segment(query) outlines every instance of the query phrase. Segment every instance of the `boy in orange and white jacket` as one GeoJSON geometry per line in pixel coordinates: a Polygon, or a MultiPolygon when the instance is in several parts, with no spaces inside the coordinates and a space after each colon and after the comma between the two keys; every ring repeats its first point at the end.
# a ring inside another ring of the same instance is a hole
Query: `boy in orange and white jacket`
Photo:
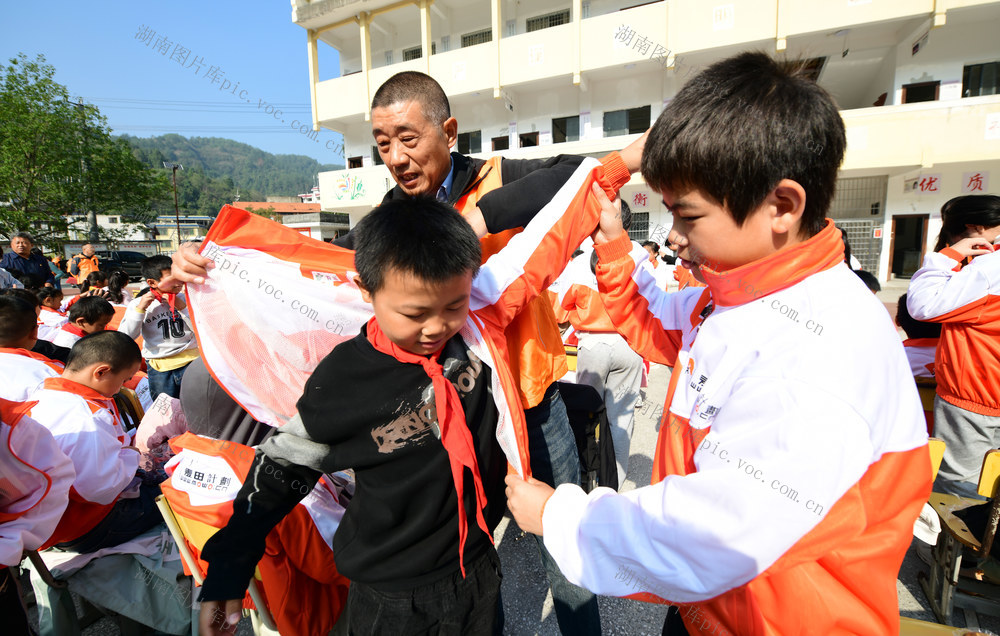
{"type": "Polygon", "coordinates": [[[153,500],[159,492],[158,487],[145,485],[137,473],[140,455],[126,431],[112,397],[138,369],[141,359],[138,345],[127,335],[112,331],[103,331],[80,338],[71,351],[66,368],[60,377],[46,379],[30,399],[35,402],[28,413],[51,431],[60,448],[71,459],[76,472],[66,511],[46,545],[84,553],[119,544],[141,534],[161,521],[153,500]]]}
{"type": "Polygon", "coordinates": [[[600,487],[588,494],[571,484],[552,489],[508,475],[508,504],[521,528],[541,535],[568,579],[600,593],[680,605],[668,613],[664,633],[739,634],[899,634],[896,576],[911,537],[913,523],[930,491],[930,462],[918,396],[898,337],[882,306],[845,265],[840,233],[826,217],[846,143],[843,124],[833,100],[809,78],[761,53],[746,53],[715,64],[688,82],[655,122],[643,151],[642,173],[674,215],[669,241],[683,261],[707,286],[667,294],[655,288],[641,263],[649,254],[629,243],[609,203],[594,238],[600,260],[596,274],[606,308],[631,347],[648,359],[673,366],[653,468],[653,484],[621,495],[600,487]]]}
{"type": "Polygon", "coordinates": [[[49,538],[67,505],[69,492],[75,473],[71,462],[56,444],[48,430],[26,415],[30,403],[12,402],[0,398],[0,612],[12,633],[30,633],[15,578],[9,568],[21,563],[23,550],[36,550],[49,538]]]}
{"type": "Polygon", "coordinates": [[[10,296],[0,296],[0,398],[18,402],[25,401],[39,386],[47,378],[56,377],[62,372],[63,364],[29,350],[36,343],[37,326],[35,310],[24,300],[10,296]]]}

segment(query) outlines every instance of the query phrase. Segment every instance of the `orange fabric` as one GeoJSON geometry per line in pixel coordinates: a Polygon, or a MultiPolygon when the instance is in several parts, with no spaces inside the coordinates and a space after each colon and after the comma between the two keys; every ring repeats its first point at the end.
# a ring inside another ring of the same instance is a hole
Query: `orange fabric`
{"type": "MultiPolygon", "coordinates": [[[[49,540],[39,549],[45,549],[54,545],[74,540],[84,535],[92,529],[110,512],[118,499],[107,504],[101,504],[87,500],[78,493],[75,487],[71,487],[67,508],[49,540]]],[[[61,377],[44,379],[43,386],[46,389],[62,391],[78,395],[85,400],[92,413],[104,408],[110,411],[117,422],[121,423],[121,417],[113,398],[109,398],[86,386],[61,377]]],[[[125,437],[118,435],[118,441],[124,444],[125,437]]]]}
{"type": "Polygon", "coordinates": [[[598,291],[582,284],[572,284],[562,299],[562,308],[566,313],[570,322],[577,331],[584,332],[608,332],[617,333],[615,326],[607,312],[598,291]]]}
{"type": "Polygon", "coordinates": [[[569,313],[561,307],[558,294],[550,290],[545,290],[543,293],[552,307],[554,316],[558,324],[569,323],[569,313]]]}
{"type": "Polygon", "coordinates": [[[674,269],[674,277],[678,284],[678,291],[690,287],[706,287],[706,285],[697,280],[691,271],[687,267],[679,266],[674,269]]]}
{"type": "Polygon", "coordinates": [[[76,261],[79,272],[76,276],[77,279],[81,281],[85,280],[90,273],[99,270],[99,259],[96,254],[89,258],[87,258],[80,254],[73,258],[76,261]]]}
{"type": "Polygon", "coordinates": [[[64,366],[62,362],[51,359],[43,355],[26,349],[18,348],[8,348],[0,347],[0,354],[4,353],[8,354],[17,355],[32,359],[41,362],[50,368],[58,374],[62,373],[64,366]]]}
{"type": "MultiPolygon", "coordinates": [[[[506,329],[511,370],[518,379],[521,400],[523,408],[531,408],[539,404],[549,386],[569,371],[561,336],[551,303],[540,294],[528,304],[506,329]]],[[[501,165],[502,157],[496,156],[488,159],[477,176],[478,186],[459,200],[455,206],[464,216],[477,206],[479,198],[491,191],[502,186],[501,165]]],[[[606,170],[605,175],[613,190],[618,190],[631,176],[617,152],[601,158],[606,170]]],[[[481,239],[483,262],[504,247],[511,238],[522,230],[514,229],[495,234],[489,234],[481,239]]]]}
{"type": "MultiPolygon", "coordinates": [[[[765,571],[746,584],[707,601],[680,606],[682,618],[691,633],[778,634],[778,629],[763,617],[781,615],[780,633],[814,633],[819,625],[824,633],[897,634],[898,630],[897,592],[894,578],[883,574],[897,571],[910,542],[908,528],[929,494],[931,481],[927,445],[909,451],[885,454],[871,465],[861,479],[845,493],[827,513],[826,517],[765,571]],[[823,595],[804,597],[800,591],[805,588],[823,589],[823,595]],[[787,598],[796,598],[795,608],[787,606],[787,598]]],[[[825,230],[802,245],[721,275],[707,270],[716,302],[739,305],[789,286],[809,276],[839,264],[843,260],[841,239],[830,222],[825,230]],[[754,280],[758,288],[748,285],[741,280],[754,280]]],[[[692,457],[711,428],[692,428],[687,420],[669,411],[681,372],[675,365],[665,401],[667,412],[660,429],[653,469],[653,484],[670,475],[687,475],[698,472],[692,457]]],[[[631,598],[652,602],[664,602],[651,594],[635,594],[631,598]]],[[[694,314],[708,303],[707,289],[694,314]]]]}
{"type": "MultiPolygon", "coordinates": [[[[13,430],[24,416],[28,413],[35,402],[15,402],[0,398],[0,420],[13,430]]],[[[19,512],[6,512],[0,511],[0,524],[17,519],[35,508],[44,498],[48,493],[51,486],[51,478],[44,472],[25,462],[18,457],[10,445],[10,436],[8,436],[7,446],[9,455],[40,473],[47,482],[45,492],[39,497],[34,505],[19,512]]]]}
{"type": "MultiPolygon", "coordinates": [[[[518,389],[523,408],[530,408],[539,404],[550,385],[569,371],[557,323],[550,304],[540,296],[531,301],[505,329],[512,373],[518,380],[518,389]]],[[[488,159],[477,176],[478,186],[456,202],[456,207],[464,216],[477,206],[479,198],[503,185],[500,165],[503,157],[495,156],[488,159]]],[[[513,236],[523,229],[513,229],[494,234],[488,234],[480,240],[482,248],[482,262],[501,250],[513,236]]]]}
{"type": "MultiPolygon", "coordinates": [[[[276,526],[266,539],[265,553],[258,565],[265,601],[274,618],[279,632],[284,636],[309,636],[330,631],[345,606],[349,583],[337,570],[330,547],[319,533],[306,508],[299,504],[276,526]]],[[[186,450],[224,459],[241,481],[245,481],[255,456],[254,448],[228,441],[206,438],[187,432],[168,441],[176,454],[186,450]]],[[[186,492],[173,488],[172,479],[161,483],[161,490],[176,515],[202,522],[217,528],[225,527],[233,511],[233,501],[227,501],[211,505],[193,506],[186,492]]],[[[208,563],[200,559],[200,547],[185,541],[197,561],[202,576],[207,572],[208,563]]],[[[243,605],[253,607],[247,595],[243,605]]],[[[185,562],[185,573],[190,574],[185,562]]]]}
{"type": "Polygon", "coordinates": [[[458,522],[460,569],[464,579],[464,548],[468,530],[468,521],[464,506],[464,472],[466,468],[472,473],[475,491],[477,523],[492,543],[493,539],[482,514],[487,502],[476,455],[474,442],[466,420],[464,410],[456,388],[444,375],[444,370],[438,359],[441,349],[429,357],[417,355],[406,351],[395,345],[380,328],[375,316],[367,324],[367,338],[375,349],[403,363],[420,365],[431,379],[435,400],[435,408],[441,441],[448,455],[458,502],[458,522]]]}

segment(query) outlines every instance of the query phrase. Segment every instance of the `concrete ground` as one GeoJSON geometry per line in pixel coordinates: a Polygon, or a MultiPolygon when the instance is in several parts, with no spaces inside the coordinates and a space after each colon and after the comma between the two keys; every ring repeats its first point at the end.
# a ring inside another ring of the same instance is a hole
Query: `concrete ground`
{"type": "MultiPolygon", "coordinates": [[[[541,566],[534,540],[519,529],[509,516],[502,521],[495,534],[497,548],[501,558],[504,574],[502,591],[504,602],[506,625],[505,633],[518,636],[538,635],[543,636],[558,635],[559,631],[544,571],[541,566]]],[[[628,478],[620,489],[626,491],[649,483],[657,433],[654,410],[663,403],[669,376],[667,367],[654,365],[637,414],[632,444],[628,478]]],[[[662,607],[619,598],[599,597],[603,635],[660,635],[666,609],[662,607]]],[[[901,615],[927,621],[935,621],[926,598],[918,583],[917,573],[930,569],[916,557],[915,542],[906,555],[897,582],[897,588],[901,615]]],[[[980,630],[1000,633],[1000,618],[978,616],[978,623],[968,624],[962,612],[957,610],[953,622],[956,627],[978,626],[980,630]]],[[[111,635],[120,633],[111,619],[105,618],[83,631],[85,636],[111,635]]],[[[249,620],[245,619],[240,625],[239,634],[250,634],[249,620]]],[[[893,307],[898,294],[891,301],[893,307]]],[[[890,295],[896,291],[886,290],[890,295]]]]}

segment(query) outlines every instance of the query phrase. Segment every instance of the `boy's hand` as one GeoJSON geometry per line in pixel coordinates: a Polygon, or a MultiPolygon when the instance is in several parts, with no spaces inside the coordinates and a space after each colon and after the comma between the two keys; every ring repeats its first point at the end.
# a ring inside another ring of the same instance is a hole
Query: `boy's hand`
{"type": "Polygon", "coordinates": [[[950,245],[951,249],[961,254],[964,258],[994,252],[994,247],[990,242],[983,238],[979,237],[971,237],[957,241],[954,245],[950,245]]]}
{"type": "Polygon", "coordinates": [[[615,239],[624,232],[621,219],[620,200],[617,196],[613,203],[595,180],[592,186],[593,191],[602,209],[599,224],[591,236],[597,245],[609,242],[615,239]]]}
{"type": "Polygon", "coordinates": [[[188,283],[203,284],[207,275],[207,270],[215,266],[213,261],[198,254],[198,248],[196,244],[191,242],[186,242],[181,244],[178,250],[171,256],[172,264],[170,275],[162,278],[160,284],[167,288],[173,285],[188,283]]]}
{"type": "Polygon", "coordinates": [[[508,507],[521,530],[542,536],[543,532],[542,523],[542,514],[546,503],[554,492],[553,488],[542,482],[530,477],[527,481],[522,480],[517,474],[509,474],[505,480],[507,487],[505,492],[508,500],[508,507]]]}
{"type": "Polygon", "coordinates": [[[150,291],[141,296],[137,306],[137,310],[144,312],[146,311],[155,298],[152,291],[150,291]]]}
{"type": "Polygon", "coordinates": [[[645,143],[649,135],[649,128],[646,132],[628,146],[623,149],[619,153],[629,172],[633,174],[639,171],[641,166],[641,158],[645,143]]]}
{"type": "Polygon", "coordinates": [[[206,636],[211,636],[235,633],[237,624],[242,616],[241,610],[242,606],[242,599],[231,599],[224,601],[205,601],[201,603],[199,622],[199,633],[206,636]]]}

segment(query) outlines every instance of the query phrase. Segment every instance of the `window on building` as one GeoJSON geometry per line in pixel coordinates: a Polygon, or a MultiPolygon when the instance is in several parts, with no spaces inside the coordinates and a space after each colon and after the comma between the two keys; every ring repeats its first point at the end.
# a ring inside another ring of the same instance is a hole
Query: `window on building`
{"type": "Polygon", "coordinates": [[[520,147],[529,147],[538,145],[539,136],[539,132],[531,132],[529,133],[521,133],[519,136],[520,143],[520,147]]]}
{"type": "Polygon", "coordinates": [[[481,152],[482,148],[482,135],[480,130],[458,134],[457,143],[457,151],[462,154],[471,154],[481,152]]]}
{"type": "Polygon", "coordinates": [[[646,241],[649,237],[650,230],[649,225],[650,212],[637,212],[633,211],[631,225],[628,231],[629,238],[636,241],[641,242],[646,241]]]}
{"type": "MultiPolygon", "coordinates": [[[[414,47],[402,50],[403,62],[421,58],[422,56],[422,47],[419,46],[414,47]]],[[[436,43],[431,41],[431,53],[432,55],[436,54],[436,43]]]]}
{"type": "Polygon", "coordinates": [[[651,106],[647,105],[641,107],[612,111],[608,111],[603,114],[603,128],[605,137],[639,133],[645,132],[650,127],[651,111],[651,106]]]}
{"type": "Polygon", "coordinates": [[[108,219],[108,223],[111,224],[118,224],[119,222],[119,218],[117,217],[109,217],[108,219]]]}
{"type": "Polygon", "coordinates": [[[509,149],[509,136],[501,136],[492,138],[492,151],[498,151],[505,150],[509,149]]]}
{"type": "Polygon", "coordinates": [[[566,24],[570,22],[570,10],[565,10],[531,18],[526,20],[526,32],[530,32],[566,24]]]}
{"type": "Polygon", "coordinates": [[[1000,77],[1000,61],[987,63],[970,65],[965,66],[963,70],[963,78],[962,97],[972,97],[986,95],[993,95],[998,93],[998,77],[1000,77]]]}
{"type": "Polygon", "coordinates": [[[382,158],[378,150],[378,147],[373,145],[372,147],[372,156],[374,165],[384,165],[382,158]]]}
{"type": "Polygon", "coordinates": [[[363,159],[360,155],[355,157],[351,157],[347,159],[347,169],[354,169],[363,167],[363,159]]]}
{"type": "Polygon", "coordinates": [[[553,143],[561,143],[574,141],[578,141],[580,137],[579,122],[579,116],[570,116],[568,117],[554,118],[552,121],[552,129],[553,143]]]}
{"type": "Polygon", "coordinates": [[[473,46],[480,44],[487,43],[492,41],[492,29],[484,29],[482,30],[462,35],[461,42],[462,48],[473,46]]]}
{"type": "Polygon", "coordinates": [[[902,85],[902,104],[932,101],[938,100],[940,81],[934,81],[932,82],[924,82],[902,85]]]}

